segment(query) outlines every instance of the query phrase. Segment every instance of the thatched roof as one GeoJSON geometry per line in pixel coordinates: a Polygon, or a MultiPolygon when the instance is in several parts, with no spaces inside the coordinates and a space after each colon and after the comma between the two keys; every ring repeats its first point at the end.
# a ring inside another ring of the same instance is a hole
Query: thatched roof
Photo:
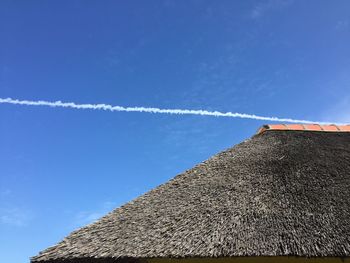
{"type": "Polygon", "coordinates": [[[181,257],[210,257],[265,256],[284,256],[288,255],[312,257],[325,256],[345,257],[350,255],[350,133],[268,130],[218,154],[200,164],[117,209],[95,222],[72,233],[58,244],[43,251],[37,256],[32,258],[32,262],[113,262],[117,259],[131,259],[181,257]]]}

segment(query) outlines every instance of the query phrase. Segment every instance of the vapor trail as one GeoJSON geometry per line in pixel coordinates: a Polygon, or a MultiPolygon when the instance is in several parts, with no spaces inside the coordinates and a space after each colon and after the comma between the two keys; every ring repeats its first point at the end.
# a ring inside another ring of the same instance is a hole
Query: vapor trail
{"type": "MultiPolygon", "coordinates": [[[[77,104],[73,102],[68,102],[56,101],[52,102],[39,100],[40,101],[21,100],[9,98],[0,98],[0,104],[11,104],[33,106],[39,106],[58,107],[78,109],[84,109],[101,110],[115,112],[137,112],[154,113],[165,114],[188,115],[199,115],[206,116],[223,117],[238,118],[249,119],[262,120],[276,122],[282,122],[297,123],[310,124],[314,123],[323,124],[328,124],[331,122],[322,122],[318,121],[302,120],[287,118],[272,117],[260,116],[252,114],[225,112],[213,111],[201,110],[179,109],[164,109],[149,107],[130,107],[116,106],[105,104],[77,104]]],[[[338,122],[333,124],[339,124],[338,122]]]]}

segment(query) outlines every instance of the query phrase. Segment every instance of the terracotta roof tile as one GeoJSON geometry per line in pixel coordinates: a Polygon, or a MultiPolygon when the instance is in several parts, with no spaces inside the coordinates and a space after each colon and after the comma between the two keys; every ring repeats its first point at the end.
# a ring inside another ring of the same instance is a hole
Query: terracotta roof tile
{"type": "Polygon", "coordinates": [[[301,124],[288,124],[290,125],[286,125],[289,131],[290,130],[305,130],[305,127],[301,124]]]}
{"type": "Polygon", "coordinates": [[[305,124],[304,126],[306,130],[313,131],[322,131],[322,129],[321,125],[317,124],[305,124]]]}
{"type": "Polygon", "coordinates": [[[279,130],[292,131],[290,130],[299,131],[310,131],[329,132],[350,132],[350,124],[348,125],[338,125],[332,124],[328,125],[310,124],[275,124],[269,125],[271,124],[267,125],[263,125],[257,132],[257,134],[260,134],[268,130],[279,130]]]}
{"type": "Polygon", "coordinates": [[[338,131],[341,129],[338,129],[337,125],[323,125],[321,126],[323,129],[323,131],[338,131]]]}
{"type": "Polygon", "coordinates": [[[339,126],[337,127],[341,130],[340,131],[346,132],[350,132],[350,125],[342,125],[344,126],[339,126]]]}

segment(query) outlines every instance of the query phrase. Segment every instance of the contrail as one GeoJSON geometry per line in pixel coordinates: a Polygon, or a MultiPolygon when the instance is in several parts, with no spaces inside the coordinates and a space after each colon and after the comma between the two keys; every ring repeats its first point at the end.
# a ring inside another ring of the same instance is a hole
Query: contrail
{"type": "MultiPolygon", "coordinates": [[[[9,98],[0,98],[0,103],[5,104],[13,104],[20,105],[37,106],[60,107],[67,108],[80,109],[84,109],[101,110],[115,112],[139,112],[165,114],[188,115],[199,115],[206,116],[223,117],[238,118],[247,119],[262,120],[276,122],[302,123],[305,124],[330,124],[330,122],[322,122],[318,121],[302,120],[287,118],[272,117],[260,116],[252,114],[241,113],[225,112],[213,111],[201,110],[179,109],[165,109],[149,107],[130,107],[116,106],[105,104],[77,104],[73,102],[69,102],[55,101],[54,102],[39,100],[40,101],[21,100],[9,98]]],[[[332,123],[335,124],[341,124],[339,123],[332,123]]]]}

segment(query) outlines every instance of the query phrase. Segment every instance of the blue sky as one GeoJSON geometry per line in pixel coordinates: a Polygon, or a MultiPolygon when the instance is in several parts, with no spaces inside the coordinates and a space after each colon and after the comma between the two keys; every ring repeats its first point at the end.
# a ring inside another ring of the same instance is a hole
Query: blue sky
{"type": "MultiPolygon", "coordinates": [[[[0,1],[0,97],[34,100],[59,100],[80,103],[105,103],[115,105],[215,110],[325,121],[350,122],[350,2],[345,0],[329,1],[314,0],[210,1],[83,1],[4,1],[0,1]]],[[[10,263],[25,262],[39,251],[54,244],[76,228],[93,221],[112,209],[134,198],[220,151],[248,138],[265,122],[251,120],[193,116],[184,116],[131,113],[120,113],[0,104],[0,261],[10,263]]]]}

